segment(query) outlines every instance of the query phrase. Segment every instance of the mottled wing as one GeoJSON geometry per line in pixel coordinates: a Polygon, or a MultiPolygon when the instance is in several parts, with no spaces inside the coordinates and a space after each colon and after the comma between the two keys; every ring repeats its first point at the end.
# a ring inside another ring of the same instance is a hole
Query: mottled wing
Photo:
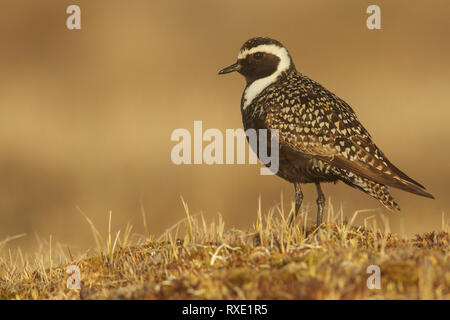
{"type": "Polygon", "coordinates": [[[423,196],[432,198],[432,195],[424,191],[424,187],[410,178],[393,165],[388,160],[372,141],[370,135],[358,120],[354,112],[349,105],[314,81],[303,76],[294,83],[290,82],[282,83],[285,89],[283,95],[272,97],[267,111],[266,122],[267,129],[279,129],[280,144],[286,146],[295,151],[321,159],[338,168],[344,169],[357,175],[371,180],[380,184],[394,187],[423,196]]]}

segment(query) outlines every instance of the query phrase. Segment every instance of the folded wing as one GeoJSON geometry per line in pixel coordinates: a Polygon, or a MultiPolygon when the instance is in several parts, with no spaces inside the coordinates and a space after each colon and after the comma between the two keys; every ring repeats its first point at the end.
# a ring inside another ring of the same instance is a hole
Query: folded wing
{"type": "Polygon", "coordinates": [[[280,144],[294,151],[320,159],[335,167],[344,169],[357,175],[371,180],[380,184],[397,188],[419,195],[430,198],[434,198],[422,185],[409,177],[390,162],[376,145],[372,141],[370,135],[358,120],[350,106],[329,91],[324,89],[312,91],[314,86],[302,87],[306,94],[299,96],[298,101],[292,101],[291,105],[273,103],[269,108],[265,122],[267,129],[278,129],[279,133],[280,144]]]}

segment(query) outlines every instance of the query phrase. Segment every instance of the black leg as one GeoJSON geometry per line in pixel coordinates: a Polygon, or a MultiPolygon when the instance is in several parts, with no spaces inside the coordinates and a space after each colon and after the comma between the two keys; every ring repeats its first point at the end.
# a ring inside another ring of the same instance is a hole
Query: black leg
{"type": "Polygon", "coordinates": [[[325,197],[321,188],[320,183],[316,182],[316,187],[318,195],[317,202],[318,209],[317,216],[317,226],[320,226],[322,222],[323,212],[325,204],[325,197]]]}
{"type": "Polygon", "coordinates": [[[302,203],[303,197],[303,192],[302,194],[300,183],[294,183],[295,193],[295,209],[294,214],[290,216],[289,223],[289,225],[290,227],[292,223],[295,219],[296,218],[302,203]]]}

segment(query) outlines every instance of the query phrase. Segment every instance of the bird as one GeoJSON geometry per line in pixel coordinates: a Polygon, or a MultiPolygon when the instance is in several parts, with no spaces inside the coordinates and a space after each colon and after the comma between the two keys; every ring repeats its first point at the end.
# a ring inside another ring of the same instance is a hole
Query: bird
{"type": "MultiPolygon", "coordinates": [[[[235,63],[219,71],[219,75],[237,72],[245,78],[246,85],[242,95],[240,107],[244,129],[264,129],[276,132],[279,140],[279,167],[277,175],[294,185],[295,199],[295,208],[289,219],[289,226],[294,222],[303,201],[302,184],[314,183],[317,190],[317,226],[322,225],[323,213],[326,199],[321,187],[321,183],[336,183],[340,181],[367,194],[380,201],[382,205],[391,211],[401,210],[390,193],[389,187],[397,188],[421,196],[434,199],[434,196],[426,191],[425,187],[408,176],[393,164],[373,141],[371,136],[358,119],[353,109],[343,100],[320,84],[298,71],[289,52],[281,42],[267,37],[255,37],[246,41],[240,49],[235,63]]],[[[270,151],[270,142],[267,147],[270,151]]]]}

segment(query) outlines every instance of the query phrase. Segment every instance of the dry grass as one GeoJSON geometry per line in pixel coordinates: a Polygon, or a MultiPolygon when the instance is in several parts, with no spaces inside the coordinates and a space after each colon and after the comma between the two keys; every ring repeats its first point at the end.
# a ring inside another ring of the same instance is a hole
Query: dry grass
{"type": "MultiPolygon", "coordinates": [[[[111,229],[111,214],[107,237],[103,238],[90,219],[86,216],[96,243],[96,251],[74,258],[70,252],[61,245],[54,245],[51,238],[47,241],[41,241],[41,249],[32,257],[23,255],[20,250],[4,252],[0,261],[0,299],[7,299],[450,299],[449,224],[443,219],[442,231],[418,235],[412,240],[389,233],[389,226],[386,219],[383,228],[376,227],[374,215],[365,218],[364,226],[354,227],[353,220],[364,211],[355,212],[350,222],[344,221],[342,209],[335,213],[332,206],[328,205],[326,221],[320,228],[307,228],[308,214],[301,213],[294,228],[287,228],[287,213],[282,203],[263,215],[259,206],[255,224],[247,231],[227,229],[220,215],[216,221],[207,223],[202,215],[190,215],[188,205],[183,201],[187,216],[157,239],[149,235],[139,238],[132,238],[132,228],[128,225],[123,232],[113,233],[111,229]],[[381,267],[381,289],[367,289],[367,267],[374,264],[381,267]],[[68,277],[66,270],[68,265],[77,265],[81,272],[81,289],[69,290],[66,285],[68,277]]],[[[7,241],[11,239],[0,242],[0,252],[7,241]]],[[[143,211],[144,227],[147,221],[143,211]]]]}

